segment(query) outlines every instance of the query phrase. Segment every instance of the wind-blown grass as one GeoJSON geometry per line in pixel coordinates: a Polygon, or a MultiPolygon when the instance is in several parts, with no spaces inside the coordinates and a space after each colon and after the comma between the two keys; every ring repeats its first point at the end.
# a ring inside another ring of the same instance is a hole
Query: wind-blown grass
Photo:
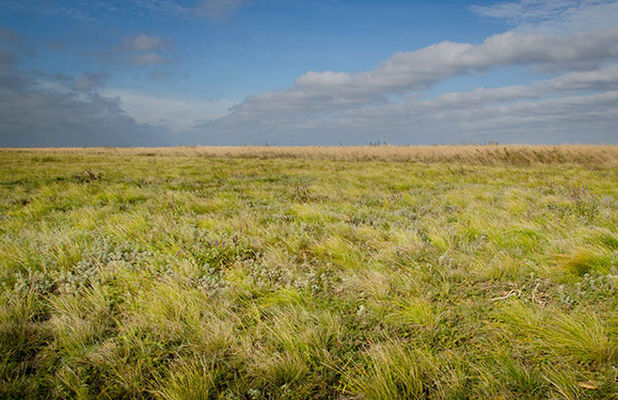
{"type": "Polygon", "coordinates": [[[614,146],[520,146],[404,147],[384,146],[343,148],[221,148],[0,150],[0,354],[0,398],[225,399],[517,399],[608,399],[618,397],[615,366],[618,361],[618,152],[614,146]]]}

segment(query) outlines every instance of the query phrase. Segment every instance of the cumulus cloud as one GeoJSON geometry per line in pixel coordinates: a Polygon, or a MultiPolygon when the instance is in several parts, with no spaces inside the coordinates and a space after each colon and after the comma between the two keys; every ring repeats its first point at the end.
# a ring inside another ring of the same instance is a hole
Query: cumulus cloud
{"type": "Polygon", "coordinates": [[[443,108],[450,111],[454,108],[472,108],[488,104],[495,104],[522,100],[543,99],[543,97],[567,94],[580,91],[603,91],[618,90],[618,66],[613,66],[592,71],[567,73],[551,79],[535,82],[528,85],[509,86],[493,88],[479,88],[465,92],[457,92],[447,93],[430,100],[421,101],[417,103],[434,108],[443,108]]]}
{"type": "Polygon", "coordinates": [[[400,102],[325,112],[309,118],[301,114],[273,119],[243,118],[235,114],[203,125],[199,135],[195,135],[190,141],[206,144],[255,144],[272,143],[293,145],[314,144],[364,144],[381,139],[394,144],[429,144],[498,141],[502,143],[616,143],[616,121],[618,117],[618,91],[589,94],[576,93],[561,97],[542,97],[539,88],[513,87],[474,90],[469,92],[451,93],[429,100],[419,100],[412,97],[400,102]]]}
{"type": "Polygon", "coordinates": [[[193,98],[179,98],[149,95],[126,89],[106,89],[101,92],[104,96],[117,99],[120,105],[136,122],[156,126],[163,126],[174,133],[178,133],[190,130],[204,121],[216,119],[226,115],[228,111],[235,103],[227,100],[213,100],[193,98]]]}
{"type": "Polygon", "coordinates": [[[618,89],[618,65],[592,71],[578,72],[574,72],[566,74],[551,80],[545,83],[544,86],[549,89],[560,90],[613,90],[618,89]]]}
{"type": "Polygon", "coordinates": [[[202,131],[211,142],[224,139],[237,144],[259,144],[265,142],[291,144],[341,143],[361,144],[377,140],[388,140],[394,143],[430,143],[491,140],[518,142],[534,142],[557,143],[568,141],[618,143],[616,132],[618,71],[618,28],[612,28],[573,33],[566,37],[552,37],[539,33],[507,32],[489,37],[479,44],[443,42],[415,51],[397,53],[371,71],[353,74],[333,71],[319,72],[311,71],[298,77],[290,88],[251,96],[242,103],[232,108],[229,115],[202,125],[202,131]],[[482,72],[503,66],[521,66],[553,74],[562,72],[559,76],[525,85],[475,89],[467,92],[447,93],[430,100],[419,100],[418,96],[433,85],[453,77],[482,72]],[[403,100],[392,100],[393,95],[403,96],[403,100]]]}
{"type": "Polygon", "coordinates": [[[492,36],[477,45],[465,43],[444,42],[414,51],[397,53],[373,70],[355,74],[328,71],[324,72],[311,71],[298,77],[291,88],[247,97],[246,101],[233,109],[233,114],[244,118],[300,112],[305,115],[370,104],[385,102],[388,96],[426,89],[449,78],[502,66],[529,66],[549,71],[553,70],[594,69],[606,62],[618,60],[618,27],[604,30],[579,33],[566,38],[549,38],[540,34],[528,34],[509,32],[492,36]]]}

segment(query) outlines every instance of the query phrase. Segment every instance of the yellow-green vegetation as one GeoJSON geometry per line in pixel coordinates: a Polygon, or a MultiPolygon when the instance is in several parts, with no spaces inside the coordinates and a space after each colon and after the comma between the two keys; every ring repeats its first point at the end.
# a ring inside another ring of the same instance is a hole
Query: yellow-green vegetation
{"type": "Polygon", "coordinates": [[[615,147],[468,147],[458,149],[369,148],[366,158],[359,149],[323,149],[317,156],[309,150],[250,150],[156,149],[127,150],[117,149],[0,151],[0,398],[209,399],[605,399],[618,398],[618,152],[615,147]]]}

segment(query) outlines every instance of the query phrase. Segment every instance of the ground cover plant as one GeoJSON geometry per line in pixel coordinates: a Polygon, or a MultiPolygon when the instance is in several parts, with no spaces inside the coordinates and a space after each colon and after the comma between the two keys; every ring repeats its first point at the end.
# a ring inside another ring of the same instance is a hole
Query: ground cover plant
{"type": "Polygon", "coordinates": [[[618,149],[611,146],[532,147],[470,146],[459,148],[366,148],[268,149],[240,148],[4,150],[0,156],[0,398],[205,399],[606,399],[618,398],[618,149]]]}

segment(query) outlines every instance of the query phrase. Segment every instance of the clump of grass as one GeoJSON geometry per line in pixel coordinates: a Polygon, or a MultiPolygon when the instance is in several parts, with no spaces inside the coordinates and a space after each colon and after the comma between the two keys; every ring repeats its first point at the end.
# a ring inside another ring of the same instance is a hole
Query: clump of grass
{"type": "Polygon", "coordinates": [[[568,315],[557,311],[549,311],[540,309],[537,305],[527,304],[521,301],[515,301],[502,308],[498,315],[501,320],[511,329],[515,332],[531,339],[535,339],[541,346],[569,357],[585,362],[594,362],[601,363],[614,361],[618,355],[618,344],[615,339],[610,333],[607,323],[596,314],[588,310],[581,310],[568,315]]]}
{"type": "Polygon", "coordinates": [[[366,367],[361,366],[350,376],[348,385],[350,392],[368,400],[424,399],[428,383],[424,375],[427,365],[423,353],[410,348],[402,343],[392,343],[394,344],[376,345],[370,348],[365,355],[363,360],[366,367]]]}
{"type": "Polygon", "coordinates": [[[567,315],[558,313],[551,317],[548,323],[541,330],[541,341],[549,348],[585,362],[594,362],[601,363],[605,362],[614,363],[618,355],[618,341],[611,336],[606,323],[593,312],[583,310],[575,314],[567,315]]]}
{"type": "Polygon", "coordinates": [[[545,381],[549,383],[551,387],[551,392],[553,392],[555,398],[559,398],[567,400],[578,400],[582,397],[581,392],[577,384],[577,380],[574,373],[568,369],[549,366],[547,366],[544,371],[543,377],[545,381]]]}
{"type": "Polygon", "coordinates": [[[497,317],[509,326],[510,329],[519,334],[528,335],[536,333],[545,325],[547,317],[543,310],[533,304],[528,304],[522,301],[516,300],[508,303],[502,306],[497,313],[497,317]]]}
{"type": "Polygon", "coordinates": [[[256,381],[260,382],[266,387],[270,387],[273,391],[281,387],[292,387],[303,380],[311,374],[311,369],[306,360],[303,359],[299,353],[295,352],[283,351],[284,352],[266,353],[258,353],[254,354],[255,360],[252,368],[256,381]]]}
{"type": "Polygon", "coordinates": [[[606,229],[602,229],[600,230],[591,232],[588,238],[589,241],[593,243],[603,247],[609,250],[618,250],[618,236],[606,229]]]}
{"type": "Polygon", "coordinates": [[[541,375],[539,371],[530,366],[526,366],[522,361],[515,358],[510,355],[505,355],[498,358],[499,373],[501,376],[507,389],[522,396],[528,396],[528,398],[536,398],[542,395],[544,383],[541,375]]]}
{"type": "Polygon", "coordinates": [[[83,357],[89,346],[104,338],[106,329],[113,323],[109,318],[109,302],[100,286],[92,289],[86,290],[79,294],[60,296],[55,297],[51,301],[52,318],[48,322],[54,334],[56,352],[64,357],[79,359],[83,357]]]}
{"type": "Polygon", "coordinates": [[[46,311],[40,299],[34,291],[19,295],[13,293],[0,293],[0,352],[2,356],[0,363],[0,397],[11,398],[21,398],[25,393],[38,394],[40,389],[36,379],[37,363],[37,357],[42,352],[50,338],[50,333],[43,322],[46,311]]]}
{"type": "Polygon", "coordinates": [[[580,277],[592,272],[600,274],[608,274],[614,258],[609,254],[593,250],[593,249],[582,247],[578,247],[568,254],[556,255],[555,258],[560,267],[567,272],[580,277]]]}
{"type": "Polygon", "coordinates": [[[198,356],[183,360],[170,366],[167,376],[161,377],[156,381],[156,388],[152,392],[158,398],[164,400],[191,400],[214,399],[220,391],[217,385],[221,372],[213,362],[205,358],[198,355],[198,356]]]}
{"type": "Polygon", "coordinates": [[[430,331],[436,329],[443,317],[440,309],[428,301],[421,299],[413,299],[406,299],[403,304],[399,304],[397,310],[386,316],[386,321],[394,325],[401,327],[421,327],[430,331]]]}
{"type": "Polygon", "coordinates": [[[448,353],[443,356],[437,355],[420,348],[415,348],[408,344],[401,342],[390,342],[372,345],[364,354],[361,362],[356,365],[352,372],[346,374],[346,384],[344,393],[348,392],[361,398],[372,400],[401,399],[424,399],[431,395],[437,398],[465,398],[466,372],[453,355],[448,353]]]}
{"type": "Polygon", "coordinates": [[[318,243],[314,244],[310,250],[315,256],[330,261],[343,268],[356,269],[361,268],[364,264],[366,260],[363,252],[353,245],[351,241],[337,235],[333,235],[318,243]]]}
{"type": "Polygon", "coordinates": [[[87,169],[83,171],[74,175],[73,178],[76,182],[83,183],[87,183],[98,180],[102,179],[104,173],[100,172],[95,172],[89,169],[87,169]]]}
{"type": "Polygon", "coordinates": [[[155,338],[162,343],[173,344],[181,344],[212,356],[223,355],[235,343],[234,330],[236,320],[235,316],[227,314],[225,308],[216,311],[215,304],[210,303],[204,292],[198,289],[190,289],[175,285],[159,284],[147,292],[136,298],[130,308],[130,312],[124,324],[126,334],[139,336],[144,334],[155,338]]]}
{"type": "Polygon", "coordinates": [[[294,188],[294,199],[299,202],[303,203],[308,201],[310,199],[311,195],[310,188],[308,184],[306,184],[300,183],[302,184],[297,184],[294,188]]]}
{"type": "Polygon", "coordinates": [[[578,186],[570,190],[570,197],[575,207],[575,211],[579,216],[588,218],[589,219],[594,218],[598,214],[599,210],[599,203],[597,198],[589,189],[584,186],[578,186]]]}

